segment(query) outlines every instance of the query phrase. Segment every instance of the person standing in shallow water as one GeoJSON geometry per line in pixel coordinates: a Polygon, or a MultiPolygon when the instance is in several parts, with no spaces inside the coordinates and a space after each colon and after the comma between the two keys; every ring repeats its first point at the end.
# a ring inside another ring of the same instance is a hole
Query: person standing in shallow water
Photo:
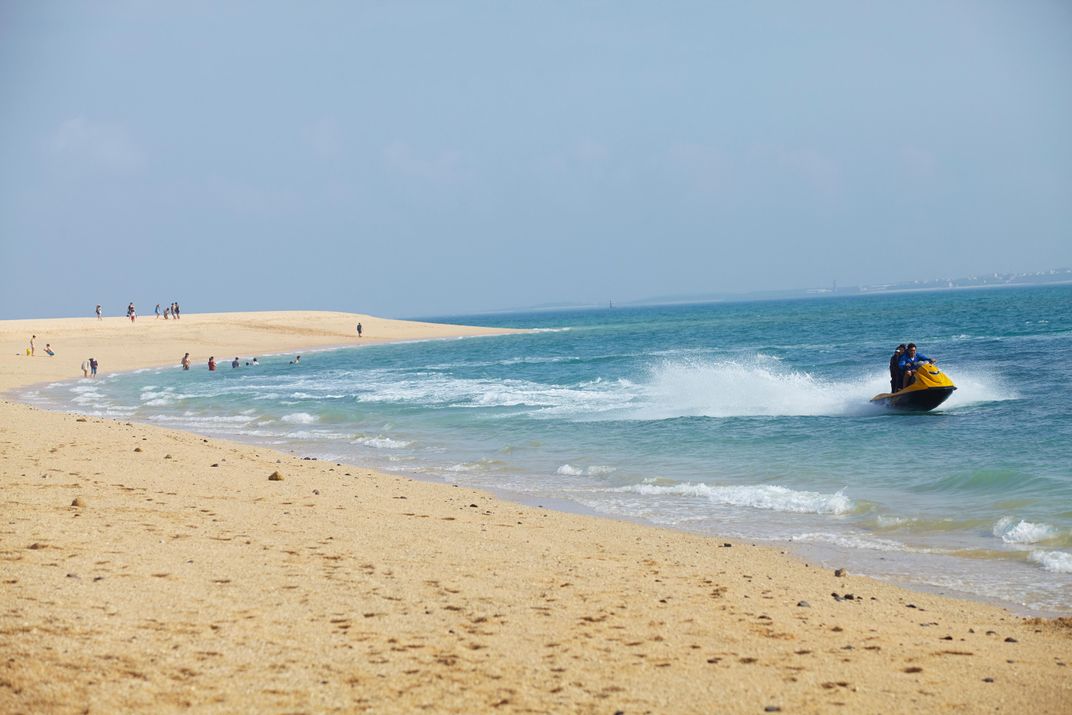
{"type": "Polygon", "coordinates": [[[208,363],[208,371],[216,371],[216,362],[214,356],[210,356],[208,363]]]}
{"type": "Polygon", "coordinates": [[[181,366],[182,366],[183,370],[189,370],[191,362],[190,359],[190,355],[187,351],[184,356],[180,362],[181,366]]]}

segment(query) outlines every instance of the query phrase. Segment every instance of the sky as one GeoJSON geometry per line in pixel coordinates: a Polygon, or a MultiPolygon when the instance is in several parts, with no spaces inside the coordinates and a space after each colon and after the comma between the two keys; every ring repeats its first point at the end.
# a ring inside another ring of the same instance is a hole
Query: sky
{"type": "Polygon", "coordinates": [[[186,312],[277,309],[349,310],[392,317],[461,314],[555,303],[626,302],[652,296],[823,287],[1072,267],[1072,3],[1057,1],[762,2],[72,2],[0,1],[0,318],[89,315],[97,302],[115,316],[134,300],[142,313],[177,299],[186,312]]]}

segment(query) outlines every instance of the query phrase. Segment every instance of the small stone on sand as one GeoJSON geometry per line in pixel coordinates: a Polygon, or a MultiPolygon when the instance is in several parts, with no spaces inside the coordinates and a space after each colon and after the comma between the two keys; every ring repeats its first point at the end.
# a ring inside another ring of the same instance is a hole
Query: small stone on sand
{"type": "Polygon", "coordinates": [[[841,568],[837,568],[834,572],[835,577],[843,577],[846,573],[845,569],[841,568]]]}
{"type": "Polygon", "coordinates": [[[1003,642],[1010,643],[1018,643],[1017,639],[1016,639],[1012,637],[1006,637],[1003,642]]]}
{"type": "Polygon", "coordinates": [[[81,418],[81,417],[76,419],[76,422],[87,422],[87,419],[85,418],[81,418]]]}
{"type": "Polygon", "coordinates": [[[76,507],[82,507],[86,506],[86,501],[81,497],[75,497],[71,503],[71,506],[76,507]]]}
{"type": "Polygon", "coordinates": [[[282,474],[278,471],[274,471],[268,478],[269,481],[282,481],[284,478],[282,474]]]}
{"type": "Polygon", "coordinates": [[[139,447],[135,447],[133,451],[136,452],[142,452],[143,450],[139,447]]]}
{"type": "Polygon", "coordinates": [[[810,604],[808,601],[802,600],[797,603],[797,607],[808,608],[810,608],[810,604]]]}

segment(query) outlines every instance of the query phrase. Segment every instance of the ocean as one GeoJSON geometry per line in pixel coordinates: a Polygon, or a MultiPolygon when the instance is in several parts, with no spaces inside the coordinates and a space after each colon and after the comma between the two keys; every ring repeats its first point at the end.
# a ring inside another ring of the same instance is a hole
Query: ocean
{"type": "Polygon", "coordinates": [[[999,602],[1023,613],[1072,614],[1072,286],[1053,286],[445,317],[441,322],[531,329],[527,334],[362,346],[303,354],[300,365],[289,364],[293,355],[259,356],[261,366],[234,368],[156,369],[35,387],[23,399],[52,408],[133,420],[260,444],[306,456],[352,462],[414,477],[484,488],[516,500],[778,546],[814,563],[841,567],[916,588],[999,602]],[[902,414],[869,404],[869,397],[889,389],[888,360],[897,343],[911,341],[939,363],[960,389],[931,414],[902,414]]]}

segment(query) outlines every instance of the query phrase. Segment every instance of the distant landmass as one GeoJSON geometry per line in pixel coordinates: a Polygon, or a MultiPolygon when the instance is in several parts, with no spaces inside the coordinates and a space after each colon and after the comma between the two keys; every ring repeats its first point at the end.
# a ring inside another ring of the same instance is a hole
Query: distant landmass
{"type": "Polygon", "coordinates": [[[842,295],[856,295],[880,293],[1010,286],[1019,286],[1072,283],[1072,269],[1062,268],[1045,271],[1018,273],[992,273],[973,275],[956,278],[938,278],[869,285],[840,286],[835,283],[828,287],[745,292],[711,292],[652,296],[641,299],[617,302],[613,300],[600,304],[573,302],[563,302],[517,307],[486,312],[495,313],[589,309],[600,307],[610,308],[632,306],[754,300],[765,300],[842,295]]]}
{"type": "Polygon", "coordinates": [[[751,299],[772,299],[832,295],[846,295],[931,290],[1072,283],[1072,269],[1063,268],[1036,272],[1014,273],[993,273],[973,275],[957,278],[938,278],[869,285],[849,286],[840,286],[835,283],[828,287],[821,287],[740,293],[705,293],[656,296],[621,304],[628,305],[705,302],[751,299]]]}

